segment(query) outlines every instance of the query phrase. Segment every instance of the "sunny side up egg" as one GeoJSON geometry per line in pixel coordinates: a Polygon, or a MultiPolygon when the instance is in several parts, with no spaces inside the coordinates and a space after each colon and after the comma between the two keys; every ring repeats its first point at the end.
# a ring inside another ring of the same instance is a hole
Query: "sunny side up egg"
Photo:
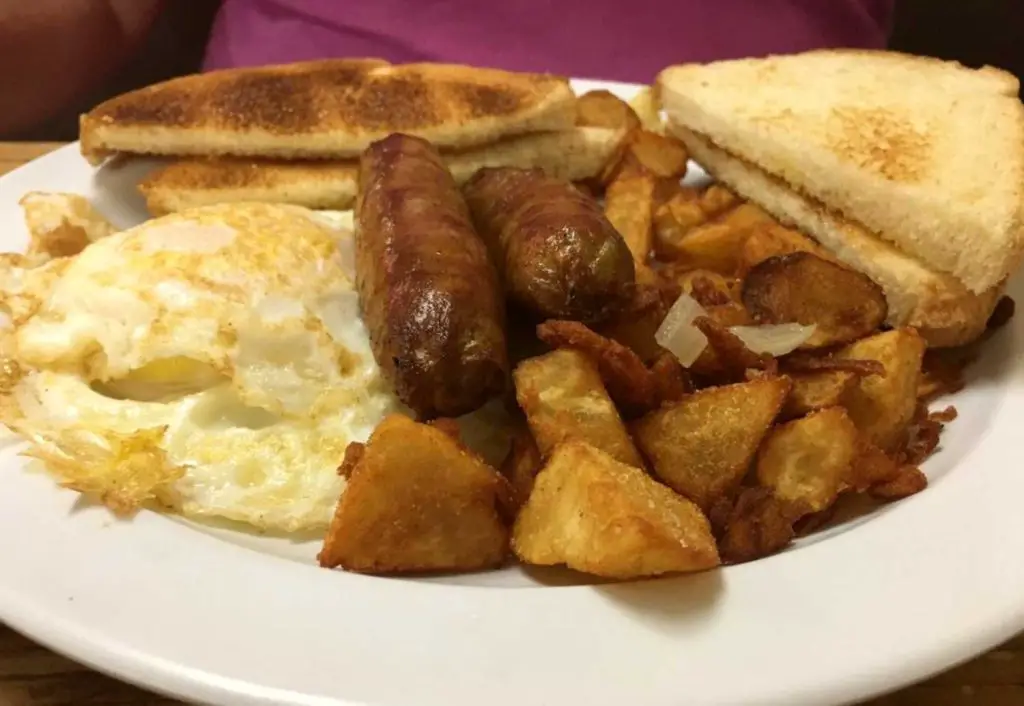
{"type": "Polygon", "coordinates": [[[267,204],[223,204],[172,214],[93,242],[76,256],[57,259],[33,268],[12,257],[0,274],[0,301],[13,320],[0,346],[0,420],[31,443],[28,454],[37,458],[67,486],[98,498],[116,510],[128,511],[152,502],[191,517],[216,517],[245,522],[262,529],[289,532],[326,527],[345,482],[335,472],[349,442],[364,440],[381,417],[399,406],[373,359],[353,283],[351,230],[304,208],[267,204]]]}

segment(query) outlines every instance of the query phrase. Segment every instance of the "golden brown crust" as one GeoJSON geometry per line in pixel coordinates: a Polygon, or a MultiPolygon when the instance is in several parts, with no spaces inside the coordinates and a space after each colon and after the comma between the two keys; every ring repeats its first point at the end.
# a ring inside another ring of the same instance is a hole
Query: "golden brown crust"
{"type": "Polygon", "coordinates": [[[360,191],[355,211],[356,227],[357,287],[375,358],[400,399],[424,419],[459,416],[474,410],[503,389],[508,372],[503,302],[497,276],[484,245],[473,229],[466,204],[438,152],[425,141],[397,133],[374,145],[360,157],[360,191]]]}
{"type": "Polygon", "coordinates": [[[569,128],[574,118],[573,95],[566,78],[442,64],[412,64],[393,66],[375,59],[334,59],[277,66],[226,70],[174,79],[107,100],[81,118],[82,153],[92,156],[109,150],[171,154],[246,154],[327,158],[354,155],[370,142],[394,132],[414,133],[450,147],[477,144],[505,134],[516,134],[516,123],[540,118],[541,125],[528,124],[530,129],[569,128]],[[333,138],[324,144],[301,139],[327,136],[333,138]],[[182,145],[183,134],[189,134],[200,142],[182,145]]]}

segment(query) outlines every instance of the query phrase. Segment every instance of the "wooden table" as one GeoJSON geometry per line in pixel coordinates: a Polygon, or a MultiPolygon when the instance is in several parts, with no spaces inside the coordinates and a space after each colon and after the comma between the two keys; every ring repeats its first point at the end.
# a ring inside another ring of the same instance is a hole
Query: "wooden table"
{"type": "MultiPolygon", "coordinates": [[[[144,706],[175,703],[103,676],[40,647],[0,625],[0,706],[80,706],[94,705],[144,706]]],[[[924,683],[872,702],[869,706],[1024,706],[1024,634],[989,653],[924,683]]],[[[0,175],[61,145],[51,143],[0,143],[0,175]]]]}

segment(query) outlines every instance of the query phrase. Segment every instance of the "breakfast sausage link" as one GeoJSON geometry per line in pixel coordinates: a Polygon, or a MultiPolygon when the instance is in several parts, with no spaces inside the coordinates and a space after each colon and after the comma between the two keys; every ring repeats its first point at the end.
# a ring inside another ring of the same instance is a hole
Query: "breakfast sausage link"
{"type": "Polygon", "coordinates": [[[436,150],[424,140],[398,133],[372,144],[361,156],[356,216],[357,287],[375,358],[401,400],[423,418],[460,415],[475,409],[503,390],[508,371],[503,300],[497,275],[484,244],[474,230],[464,199],[436,150]]]}
{"type": "Polygon", "coordinates": [[[624,240],[605,217],[598,203],[575,188],[571,183],[546,176],[543,171],[512,168],[486,168],[479,171],[463,188],[475,225],[489,248],[510,299],[546,318],[570,319],[593,323],[609,318],[628,302],[633,292],[635,273],[633,258],[624,240]]]}

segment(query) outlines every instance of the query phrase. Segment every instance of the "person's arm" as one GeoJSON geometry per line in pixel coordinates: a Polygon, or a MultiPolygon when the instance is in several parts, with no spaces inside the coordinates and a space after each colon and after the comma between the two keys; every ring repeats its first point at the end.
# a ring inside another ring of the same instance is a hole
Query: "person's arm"
{"type": "Polygon", "coordinates": [[[77,98],[96,86],[112,72],[127,62],[138,48],[161,8],[163,0],[0,0],[0,134],[7,134],[30,126],[53,115],[77,98]]]}

